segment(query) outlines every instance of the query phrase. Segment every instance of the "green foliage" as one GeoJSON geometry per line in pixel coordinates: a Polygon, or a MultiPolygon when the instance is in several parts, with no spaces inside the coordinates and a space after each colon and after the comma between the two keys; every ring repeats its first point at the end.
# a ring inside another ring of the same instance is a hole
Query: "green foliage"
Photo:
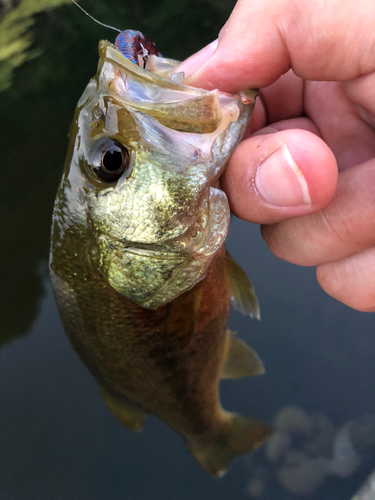
{"type": "Polygon", "coordinates": [[[30,29],[34,23],[34,15],[40,12],[58,7],[70,0],[21,0],[18,6],[6,13],[0,21],[0,92],[5,90],[10,87],[15,68],[21,66],[24,62],[33,58],[40,54],[41,50],[29,50],[33,40],[32,33],[30,29]]]}

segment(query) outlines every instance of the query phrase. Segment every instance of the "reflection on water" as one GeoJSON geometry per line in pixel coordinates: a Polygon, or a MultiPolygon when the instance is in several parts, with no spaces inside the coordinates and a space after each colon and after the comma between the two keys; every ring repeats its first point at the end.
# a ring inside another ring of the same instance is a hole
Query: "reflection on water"
{"type": "MultiPolygon", "coordinates": [[[[262,498],[289,500],[295,496],[280,483],[274,461],[269,460],[263,447],[248,458],[236,462],[219,481],[200,471],[176,434],[154,417],[148,418],[142,433],[136,434],[126,430],[107,410],[95,382],[72,349],[63,331],[45,268],[44,285],[47,291],[36,321],[27,337],[6,346],[0,352],[0,434],[2,467],[0,471],[0,498],[16,500],[84,499],[95,500],[124,498],[131,500],[146,498],[154,500],[169,498],[205,500],[211,495],[219,500],[249,499],[247,484],[256,477],[260,479],[267,492],[262,498]]],[[[280,423],[282,429],[291,435],[292,449],[302,450],[309,443],[309,455],[316,458],[319,450],[325,458],[332,458],[332,437],[347,423],[360,421],[362,415],[375,413],[372,383],[357,397],[358,389],[364,386],[368,377],[373,381],[374,371],[375,340],[366,320],[367,316],[353,315],[339,306],[336,311],[344,316],[350,328],[346,331],[340,327],[336,345],[348,359],[347,365],[337,369],[336,377],[345,393],[345,402],[332,388],[335,381],[331,375],[320,382],[319,375],[324,368],[324,357],[293,347],[295,339],[290,327],[289,317],[282,312],[287,302],[281,299],[282,308],[278,310],[279,290],[273,291],[270,281],[259,299],[264,304],[263,321],[255,322],[236,313],[230,321],[230,327],[237,330],[261,353],[268,370],[262,377],[222,382],[222,401],[224,408],[251,415],[255,412],[264,420],[272,423],[276,414],[290,399],[300,406],[299,413],[308,417],[297,424],[280,423]],[[358,384],[352,388],[347,384],[353,359],[358,360],[358,384]],[[295,367],[300,356],[305,365],[312,356],[316,366],[305,370],[295,367]],[[359,325],[356,344],[351,346],[352,328],[359,325]],[[325,386],[329,395],[330,405],[323,395],[325,386]],[[317,419],[316,406],[324,409],[317,419]],[[318,438],[322,434],[330,437],[318,438]]],[[[310,500],[350,500],[374,468],[375,456],[369,451],[359,452],[363,460],[356,472],[344,478],[331,475],[313,492],[304,496],[310,500]]],[[[244,227],[235,221],[228,245],[252,241],[253,257],[260,259],[265,250],[255,230],[244,238],[244,227]]],[[[316,298],[314,306],[307,306],[298,324],[307,324],[311,313],[322,305],[316,298]]],[[[314,328],[326,323],[331,313],[323,308],[314,328]]],[[[299,291],[290,291],[288,300],[298,305],[299,291]]],[[[271,259],[266,262],[273,277],[278,272],[271,259]]],[[[256,281],[261,291],[264,272],[260,268],[256,281]]],[[[327,329],[324,333],[334,343],[334,331],[327,329]]],[[[312,292],[314,280],[305,276],[312,292]]],[[[283,275],[286,280],[291,268],[287,265],[283,275]]],[[[285,452],[279,460],[283,463],[285,452]]]]}
{"type": "Polygon", "coordinates": [[[24,63],[40,55],[41,49],[31,48],[33,41],[33,34],[31,28],[35,22],[34,17],[37,13],[54,8],[71,0],[22,0],[16,3],[9,0],[3,0],[0,6],[0,92],[8,89],[11,85],[15,69],[24,63]]]}
{"type": "Polygon", "coordinates": [[[360,489],[353,497],[352,500],[373,500],[375,497],[375,469],[367,479],[365,483],[360,489]]]}
{"type": "Polygon", "coordinates": [[[274,474],[280,483],[286,490],[295,495],[310,495],[321,487],[325,480],[330,476],[334,476],[344,479],[354,474],[365,461],[375,457],[375,414],[353,419],[338,427],[323,413],[309,413],[296,406],[286,406],[277,412],[274,419],[273,428],[274,432],[264,447],[264,465],[251,474],[251,478],[248,485],[248,491],[251,497],[260,498],[267,494],[267,479],[274,474]]]}

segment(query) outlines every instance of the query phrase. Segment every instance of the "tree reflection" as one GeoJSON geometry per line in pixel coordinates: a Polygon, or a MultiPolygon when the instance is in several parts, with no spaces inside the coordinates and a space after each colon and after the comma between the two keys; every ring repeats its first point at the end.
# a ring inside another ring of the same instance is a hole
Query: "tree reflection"
{"type": "Polygon", "coordinates": [[[374,457],[375,443],[375,415],[368,414],[358,418],[353,418],[341,425],[334,424],[324,413],[318,412],[309,413],[298,406],[285,406],[276,413],[273,425],[274,432],[265,445],[263,465],[253,470],[248,485],[248,494],[254,498],[261,498],[267,495],[267,484],[276,479],[285,490],[296,496],[308,496],[317,491],[330,476],[345,479],[351,476],[368,460],[374,457]]]}
{"type": "Polygon", "coordinates": [[[70,0],[23,0],[17,5],[10,0],[2,0],[1,9],[2,18],[0,21],[0,91],[6,90],[11,84],[13,74],[15,69],[27,61],[35,57],[41,53],[40,49],[36,48],[31,49],[33,38],[33,34],[30,29],[35,21],[35,14],[58,7],[70,0]]]}

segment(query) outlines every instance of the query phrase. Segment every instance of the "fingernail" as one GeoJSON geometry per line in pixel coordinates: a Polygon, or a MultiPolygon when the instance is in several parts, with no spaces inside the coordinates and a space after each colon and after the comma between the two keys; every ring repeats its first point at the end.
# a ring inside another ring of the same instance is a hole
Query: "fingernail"
{"type": "Polygon", "coordinates": [[[176,67],[173,73],[180,72],[184,72],[186,78],[192,74],[197,70],[212,56],[216,49],[218,44],[218,39],[214,41],[189,58],[176,67]]]}
{"type": "Polygon", "coordinates": [[[262,197],[268,202],[278,206],[294,206],[306,204],[311,204],[308,186],[301,170],[293,159],[286,145],[283,145],[274,152],[261,164],[256,173],[255,180],[255,186],[262,197]]]}

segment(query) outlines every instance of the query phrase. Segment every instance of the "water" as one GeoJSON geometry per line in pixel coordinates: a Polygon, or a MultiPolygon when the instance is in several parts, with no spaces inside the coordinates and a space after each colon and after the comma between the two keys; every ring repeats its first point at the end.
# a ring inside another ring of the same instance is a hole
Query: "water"
{"type": "MultiPolygon", "coordinates": [[[[313,269],[300,268],[277,260],[262,241],[258,227],[233,219],[227,248],[249,275],[256,289],[261,307],[262,320],[258,323],[233,312],[229,325],[259,353],[266,366],[267,374],[258,378],[222,382],[221,389],[223,407],[227,409],[255,416],[275,426],[276,439],[249,457],[238,459],[222,479],[213,479],[202,472],[186,450],[181,438],[155,417],[149,417],[142,433],[134,435],[114,419],[105,407],[95,382],[69,345],[62,328],[52,294],[47,271],[49,231],[52,208],[67,144],[67,134],[76,102],[97,65],[97,41],[102,38],[112,39],[112,33],[94,24],[75,8],[67,4],[57,9],[37,14],[31,60],[17,67],[6,81],[8,88],[0,94],[1,131],[0,138],[1,269],[0,350],[0,500],[137,499],[245,499],[260,498],[276,500],[299,498],[326,500],[349,500],[375,467],[375,449],[370,447],[371,434],[366,435],[357,464],[346,449],[342,458],[350,462],[345,469],[332,449],[349,421],[351,433],[362,425],[361,417],[375,414],[375,348],[374,315],[356,312],[328,297],[317,285],[313,269]]],[[[165,55],[182,59],[213,39],[232,8],[227,2],[165,1],[156,6],[151,2],[89,2],[93,15],[110,24],[140,29],[156,42],[165,55]]],[[[0,75],[9,74],[8,68],[1,63],[0,75]]]]}

